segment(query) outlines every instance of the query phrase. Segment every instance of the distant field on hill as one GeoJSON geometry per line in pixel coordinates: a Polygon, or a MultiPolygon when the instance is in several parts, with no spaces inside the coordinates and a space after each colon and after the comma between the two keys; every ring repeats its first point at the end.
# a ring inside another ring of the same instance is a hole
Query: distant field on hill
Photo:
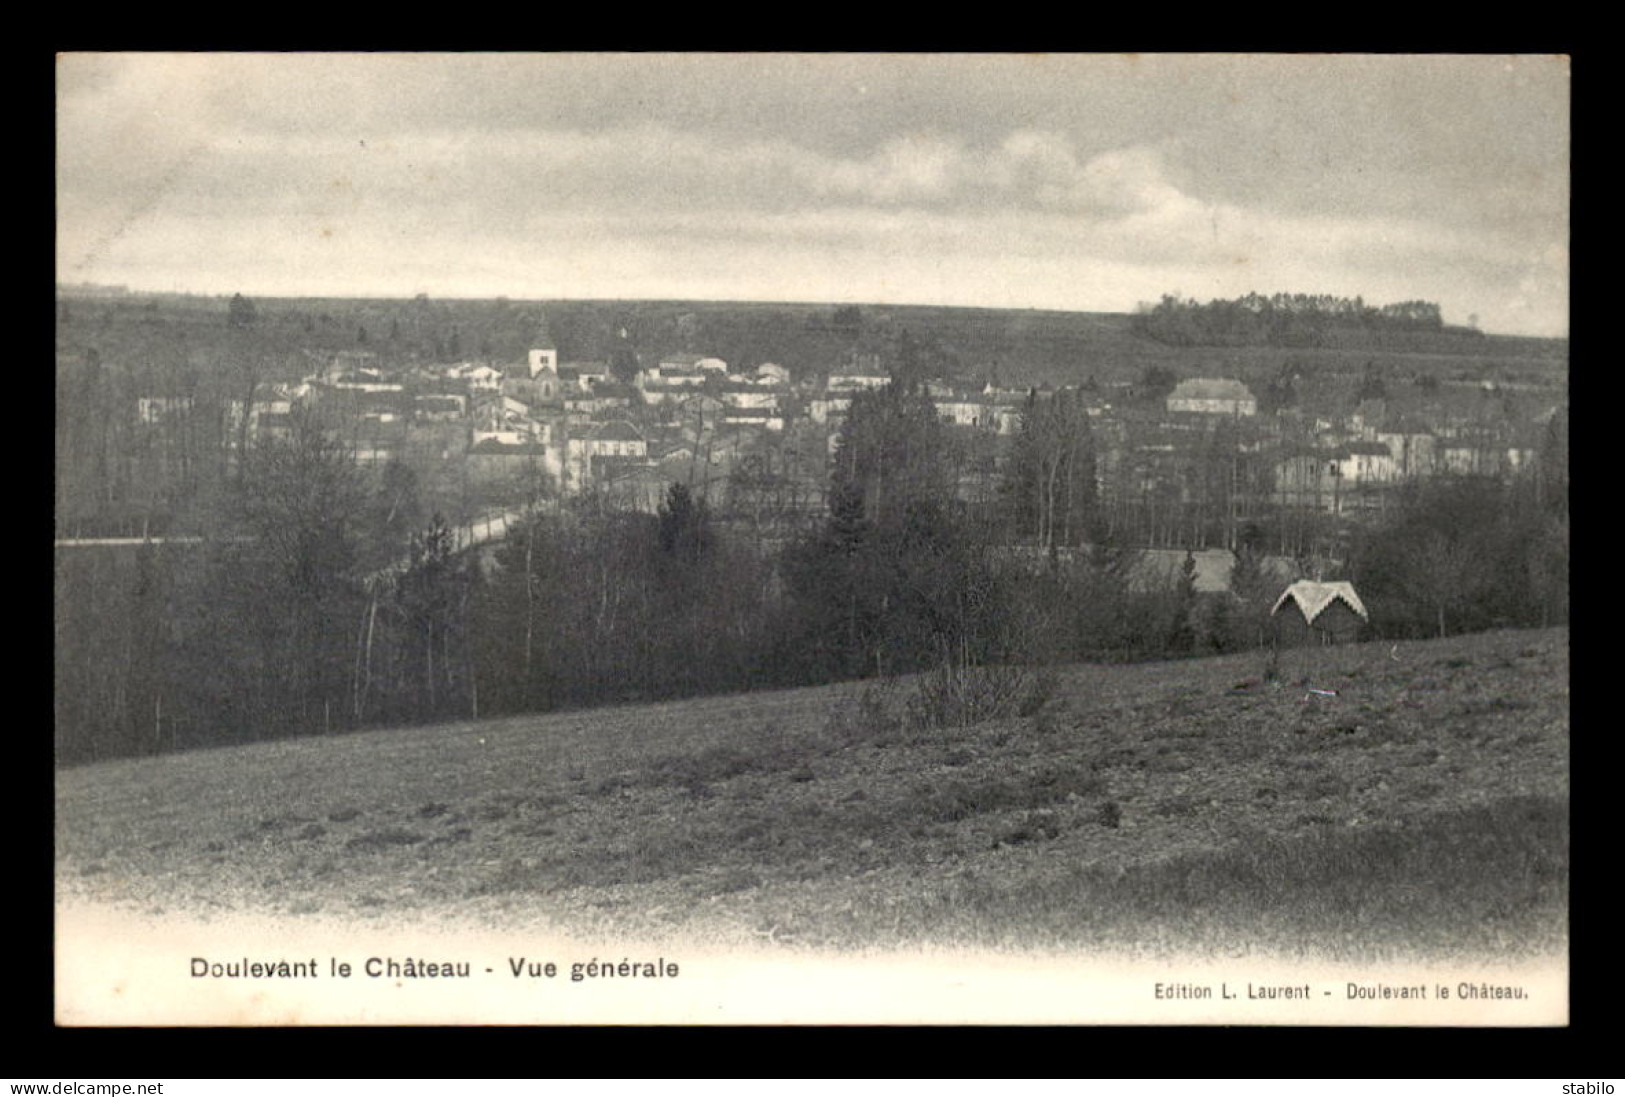
{"type": "MultiPolygon", "coordinates": [[[[1183,377],[1218,373],[1253,381],[1274,376],[1286,362],[1338,375],[1358,376],[1369,362],[1397,377],[1427,375],[1562,385],[1567,374],[1567,340],[1492,335],[1479,339],[1432,338],[1409,350],[1376,344],[1326,348],[1166,346],[1133,333],[1129,314],[909,306],[858,306],[858,324],[842,323],[835,305],[761,302],[424,300],[388,299],[260,299],[255,334],[291,367],[309,364],[300,351],[366,350],[384,360],[490,357],[519,362],[544,323],[563,360],[609,360],[623,330],[645,362],[679,351],[708,352],[745,368],[773,360],[801,373],[827,374],[856,345],[885,346],[905,329],[923,345],[927,361],[951,374],[982,379],[994,371],[1005,386],[1132,382],[1153,366],[1183,377]]],[[[124,356],[151,365],[178,356],[227,354],[226,299],[133,296],[114,300],[66,300],[66,318],[59,307],[58,342],[64,349],[94,345],[109,362],[124,356]]]]}
{"type": "Polygon", "coordinates": [[[1186,662],[1061,668],[1052,702],[1035,715],[949,730],[916,730],[895,722],[913,686],[838,686],[280,742],[62,769],[56,779],[56,858],[60,901],[110,903],[142,916],[254,914],[367,923],[442,922],[817,948],[927,944],[1134,951],[1265,950],[1348,960],[1464,955],[1514,958],[1564,947],[1568,862],[1568,630],[1512,632],[1287,654],[1280,686],[1261,682],[1258,654],[1186,662]]]}

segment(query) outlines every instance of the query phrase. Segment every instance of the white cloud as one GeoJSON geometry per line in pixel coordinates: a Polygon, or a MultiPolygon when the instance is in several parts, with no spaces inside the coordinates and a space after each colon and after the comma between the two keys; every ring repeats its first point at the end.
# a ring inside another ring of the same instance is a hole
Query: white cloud
{"type": "Polygon", "coordinates": [[[1203,296],[1294,290],[1359,295],[1375,301],[1422,297],[1440,301],[1454,319],[1475,311],[1492,327],[1560,332],[1567,271],[1559,253],[1526,255],[1416,223],[1280,217],[1230,207],[1194,212],[1157,207],[1110,223],[1053,210],[983,208],[972,211],[847,203],[789,210],[737,210],[724,219],[711,209],[626,211],[538,208],[506,231],[468,225],[445,215],[331,218],[291,209],[233,221],[234,231],[220,232],[218,222],[162,212],[122,242],[108,280],[139,283],[138,272],[156,272],[156,287],[260,293],[411,294],[535,297],[715,296],[754,299],[919,301],[967,305],[1123,310],[1177,288],[1203,296]]]}
{"type": "Polygon", "coordinates": [[[1202,146],[1159,133],[1155,142],[1090,145],[1051,118],[992,132],[910,129],[864,143],[814,144],[788,123],[779,136],[695,128],[649,120],[595,128],[403,124],[400,103],[370,84],[326,114],[317,91],[288,82],[274,112],[260,86],[238,80],[220,59],[183,59],[145,68],[116,59],[70,60],[58,94],[58,262],[68,276],[206,291],[612,296],[880,299],[1119,309],[1174,289],[1224,295],[1277,289],[1438,299],[1461,317],[1474,310],[1490,325],[1498,309],[1530,328],[1567,324],[1567,217],[1475,222],[1429,206],[1430,187],[1417,182],[1401,209],[1362,214],[1328,183],[1328,200],[1283,211],[1244,192],[1221,198],[1192,152],[1202,146]]]}
{"type": "MultiPolygon", "coordinates": [[[[1062,210],[1097,219],[1176,213],[1194,205],[1164,180],[1155,152],[1135,148],[1110,151],[1081,165],[1066,139],[1054,134],[1018,130],[999,147],[977,150],[949,137],[927,134],[901,136],[854,157],[820,153],[780,139],[738,142],[652,125],[594,132],[429,132],[404,142],[385,134],[278,135],[218,132],[196,119],[154,144],[164,147],[141,161],[141,169],[108,181],[72,155],[60,160],[63,259],[77,264],[114,246],[156,211],[221,220],[271,213],[310,215],[344,223],[375,216],[410,221],[424,216],[446,218],[466,229],[496,232],[523,224],[535,213],[568,210],[612,216],[630,211],[713,210],[724,225],[743,214],[849,206],[942,211],[1062,210]]],[[[74,142],[81,149],[95,137],[82,129],[74,142]]]]}

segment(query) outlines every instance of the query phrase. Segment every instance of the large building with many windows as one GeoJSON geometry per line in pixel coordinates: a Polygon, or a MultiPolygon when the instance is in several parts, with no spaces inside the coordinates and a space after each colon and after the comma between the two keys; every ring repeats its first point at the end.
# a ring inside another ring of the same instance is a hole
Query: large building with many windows
{"type": "Polygon", "coordinates": [[[1199,413],[1233,416],[1251,416],[1257,414],[1257,402],[1245,385],[1236,380],[1196,378],[1180,382],[1166,399],[1166,407],[1169,412],[1199,413]]]}

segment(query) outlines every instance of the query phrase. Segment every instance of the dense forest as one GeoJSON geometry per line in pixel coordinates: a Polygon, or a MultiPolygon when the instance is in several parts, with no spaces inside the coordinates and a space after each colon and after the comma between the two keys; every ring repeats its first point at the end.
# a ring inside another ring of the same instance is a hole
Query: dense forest
{"type": "Polygon", "coordinates": [[[1457,342],[1469,338],[1482,341],[1483,334],[1472,328],[1445,328],[1438,304],[1418,300],[1371,306],[1359,298],[1279,293],[1269,296],[1253,293],[1233,300],[1215,299],[1205,304],[1168,295],[1154,306],[1141,309],[1133,319],[1135,333],[1171,346],[1239,346],[1328,347],[1351,345],[1392,346],[1421,351],[1435,349],[1443,336],[1457,342]]]}
{"type": "Polygon", "coordinates": [[[1536,468],[1510,480],[1492,477],[1450,477],[1408,485],[1389,521],[1364,531],[1355,541],[1348,567],[1382,636],[1432,636],[1510,626],[1542,626],[1568,622],[1570,539],[1567,418],[1559,414],[1548,427],[1536,468]]]}

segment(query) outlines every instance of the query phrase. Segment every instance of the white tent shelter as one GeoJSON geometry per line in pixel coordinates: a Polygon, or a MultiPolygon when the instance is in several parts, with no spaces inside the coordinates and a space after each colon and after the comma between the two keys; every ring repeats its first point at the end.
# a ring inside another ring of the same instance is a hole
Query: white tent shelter
{"type": "Polygon", "coordinates": [[[1369,614],[1350,582],[1344,581],[1325,582],[1309,580],[1300,580],[1290,585],[1281,595],[1271,610],[1272,615],[1278,612],[1288,600],[1295,601],[1306,622],[1312,625],[1318,616],[1336,601],[1340,599],[1369,624],[1369,614]]]}

